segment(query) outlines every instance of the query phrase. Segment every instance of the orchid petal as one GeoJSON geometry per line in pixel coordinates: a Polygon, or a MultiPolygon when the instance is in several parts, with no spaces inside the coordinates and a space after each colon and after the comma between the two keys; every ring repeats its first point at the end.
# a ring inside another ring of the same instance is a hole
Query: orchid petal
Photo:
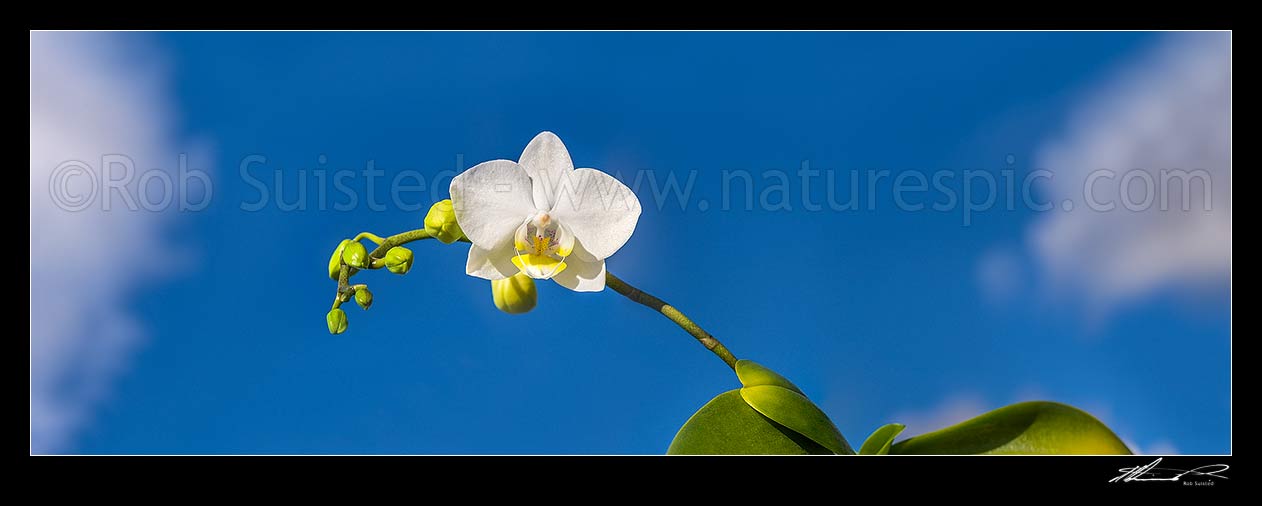
{"type": "Polygon", "coordinates": [[[605,288],[606,269],[604,260],[590,261],[583,260],[578,252],[582,251],[581,245],[575,248],[576,254],[567,258],[566,263],[569,267],[557,273],[551,278],[560,285],[571,290],[579,292],[599,292],[605,288]]]}
{"type": "Polygon", "coordinates": [[[551,214],[571,231],[590,255],[584,259],[605,259],[614,254],[632,235],[641,213],[641,205],[634,193],[624,184],[613,177],[596,169],[579,168],[564,180],[551,214]]]}
{"type": "Polygon", "coordinates": [[[523,151],[518,162],[533,182],[532,198],[536,209],[545,211],[552,208],[556,197],[556,189],[574,170],[573,163],[567,149],[559,138],[551,132],[544,131],[533,138],[523,151]]]}
{"type": "Polygon", "coordinates": [[[487,250],[474,245],[470,246],[466,267],[466,274],[489,280],[503,279],[517,274],[519,270],[511,260],[516,254],[511,241],[509,241],[493,250],[487,250]]]}
{"type": "Polygon", "coordinates": [[[515,229],[526,219],[533,215],[535,211],[531,195],[531,181],[527,174],[514,162],[506,160],[495,160],[481,163],[454,177],[450,185],[450,190],[457,222],[467,238],[475,245],[485,250],[494,250],[506,242],[510,242],[515,229]]]}

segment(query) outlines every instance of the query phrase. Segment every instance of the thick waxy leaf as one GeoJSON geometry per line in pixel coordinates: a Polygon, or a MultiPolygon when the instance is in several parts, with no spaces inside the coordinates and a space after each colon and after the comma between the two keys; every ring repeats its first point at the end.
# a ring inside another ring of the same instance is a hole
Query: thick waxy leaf
{"type": "Polygon", "coordinates": [[[783,455],[806,454],[829,454],[833,452],[808,438],[767,418],[748,405],[737,389],[718,395],[694,414],[677,433],[668,450],[667,454],[776,454],[783,455]]]}
{"type": "Polygon", "coordinates": [[[1104,424],[1086,412],[1064,404],[1042,401],[1019,403],[998,409],[953,426],[904,440],[891,446],[891,454],[1132,454],[1123,442],[1104,424]]]}
{"type": "Polygon", "coordinates": [[[890,449],[895,438],[905,429],[904,425],[896,423],[892,423],[880,427],[869,436],[862,445],[859,451],[859,455],[886,455],[890,453],[890,449]]]}
{"type": "Polygon", "coordinates": [[[740,395],[751,407],[772,420],[807,437],[837,454],[854,455],[853,451],[839,431],[822,411],[804,396],[794,390],[774,385],[758,385],[740,388],[740,395]]]}
{"type": "Polygon", "coordinates": [[[800,389],[786,378],[754,361],[741,359],[737,361],[735,371],[739,379],[744,387],[767,385],[773,385],[788,389],[800,394],[805,395],[800,389]]]}

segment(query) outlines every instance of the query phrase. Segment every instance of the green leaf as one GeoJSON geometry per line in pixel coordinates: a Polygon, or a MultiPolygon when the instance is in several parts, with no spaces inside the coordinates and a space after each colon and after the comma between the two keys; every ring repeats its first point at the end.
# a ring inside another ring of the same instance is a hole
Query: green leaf
{"type": "Polygon", "coordinates": [[[1086,412],[1064,404],[1042,401],[1019,403],[998,409],[958,424],[899,442],[891,447],[891,454],[1132,454],[1123,442],[1104,424],[1086,412]]]}
{"type": "Polygon", "coordinates": [[[892,423],[880,427],[869,436],[862,445],[859,451],[859,455],[886,455],[890,453],[890,449],[894,439],[905,429],[904,424],[892,423]]]}
{"type": "Polygon", "coordinates": [[[739,379],[745,387],[768,385],[773,385],[785,388],[800,394],[805,395],[800,389],[786,378],[768,368],[750,360],[746,360],[742,359],[737,361],[735,371],[739,379]]]}
{"type": "Polygon", "coordinates": [[[853,451],[839,431],[824,413],[803,395],[793,390],[775,385],[746,386],[740,390],[740,395],[749,405],[763,415],[780,424],[806,436],[812,440],[837,454],[854,455],[853,451]]]}
{"type": "Polygon", "coordinates": [[[694,414],[681,428],[667,450],[667,454],[769,454],[778,455],[831,454],[832,452],[808,438],[764,416],[747,404],[738,390],[731,390],[714,398],[694,414]]]}

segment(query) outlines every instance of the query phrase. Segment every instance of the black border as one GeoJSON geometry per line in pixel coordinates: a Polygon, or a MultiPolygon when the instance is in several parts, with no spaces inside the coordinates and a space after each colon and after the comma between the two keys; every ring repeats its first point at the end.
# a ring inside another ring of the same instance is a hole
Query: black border
{"type": "MultiPolygon", "coordinates": [[[[532,491],[562,493],[577,480],[586,480],[582,489],[611,483],[621,485],[619,490],[654,490],[676,486],[703,492],[716,488],[738,493],[747,487],[759,487],[772,494],[791,492],[808,481],[828,488],[824,495],[844,500],[861,487],[883,487],[871,495],[895,498],[947,492],[959,500],[997,495],[1010,488],[1034,495],[1042,491],[1114,491],[1121,494],[1221,493],[1248,476],[1236,477],[1233,456],[1162,456],[1162,466],[1190,469],[1212,463],[1232,466],[1210,487],[1166,482],[1110,482],[1122,469],[1151,463],[1157,456],[1095,457],[972,457],[950,456],[836,457],[480,456],[259,456],[34,456],[28,462],[37,478],[88,487],[95,482],[114,490],[149,483],[222,485],[306,488],[310,491],[375,484],[387,490],[411,490],[420,500],[431,496],[422,489],[455,484],[432,481],[443,476],[459,476],[511,494],[511,480],[534,481],[532,491]],[[777,491],[777,480],[796,484],[777,491]]],[[[36,13],[30,29],[165,30],[702,30],[1156,30],[1231,29],[1225,10],[1217,14],[1148,8],[1121,15],[1063,5],[1037,5],[1025,14],[986,12],[933,12],[910,6],[897,15],[856,12],[847,4],[847,15],[825,15],[809,10],[764,11],[755,7],[729,8],[722,13],[681,13],[640,5],[632,12],[596,14],[553,5],[551,13],[502,11],[490,5],[475,15],[423,12],[430,4],[400,7],[404,12],[331,10],[312,4],[297,12],[262,12],[259,7],[241,10],[226,5],[209,11],[126,12],[117,5],[63,9],[56,14],[36,13]]]]}
{"type": "Polygon", "coordinates": [[[566,495],[600,484],[622,484],[619,489],[607,489],[605,494],[677,488],[733,492],[754,498],[765,496],[802,500],[817,496],[855,499],[870,496],[889,499],[926,497],[971,500],[989,497],[1001,499],[1009,489],[1019,492],[1008,500],[1024,502],[1046,493],[1082,492],[1115,492],[1121,494],[1181,494],[1200,495],[1226,492],[1249,477],[1237,474],[1232,456],[883,456],[857,457],[831,456],[799,457],[769,456],[349,456],[326,457],[314,456],[202,456],[198,457],[36,456],[27,464],[34,467],[34,475],[80,486],[96,481],[118,485],[142,478],[149,483],[180,483],[188,480],[218,482],[231,479],[234,487],[257,485],[266,487],[299,483],[313,491],[346,486],[360,487],[371,483],[387,490],[412,489],[420,499],[431,495],[421,490],[427,487],[456,487],[456,482],[436,481],[444,477],[460,477],[464,483],[485,483],[486,492],[512,492],[511,482],[521,481],[532,485],[526,494],[559,493],[566,495]],[[1208,486],[1175,482],[1114,481],[1124,469],[1147,465],[1160,458],[1162,468],[1190,469],[1213,464],[1227,464],[1229,468],[1208,486]],[[857,494],[858,489],[868,489],[870,493],[857,494]]]}

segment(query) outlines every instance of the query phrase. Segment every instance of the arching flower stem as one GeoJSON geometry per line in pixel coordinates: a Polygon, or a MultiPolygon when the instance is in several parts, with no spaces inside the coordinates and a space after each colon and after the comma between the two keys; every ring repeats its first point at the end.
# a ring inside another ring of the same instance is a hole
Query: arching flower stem
{"type": "Polygon", "coordinates": [[[628,284],[610,272],[606,272],[606,286],[633,301],[657,311],[680,327],[695,338],[707,349],[716,355],[731,368],[735,370],[737,359],[723,344],[677,309],[664,301],[635,287],[628,284]]]}
{"type": "MultiPolygon", "coordinates": [[[[737,358],[717,339],[673,306],[656,297],[628,284],[610,272],[606,272],[606,286],[632,301],[653,309],[677,325],[694,338],[731,368],[735,369],[737,358]]],[[[391,248],[412,242],[431,238],[430,234],[422,228],[390,236],[383,239],[367,232],[359,234],[356,238],[367,237],[379,246],[369,253],[373,268],[378,268],[381,260],[391,248]]],[[[349,277],[359,271],[344,264],[340,274],[338,294],[335,301],[348,301],[355,287],[348,284],[349,277]]],[[[468,238],[461,238],[461,242],[469,243],[468,238]]]]}

